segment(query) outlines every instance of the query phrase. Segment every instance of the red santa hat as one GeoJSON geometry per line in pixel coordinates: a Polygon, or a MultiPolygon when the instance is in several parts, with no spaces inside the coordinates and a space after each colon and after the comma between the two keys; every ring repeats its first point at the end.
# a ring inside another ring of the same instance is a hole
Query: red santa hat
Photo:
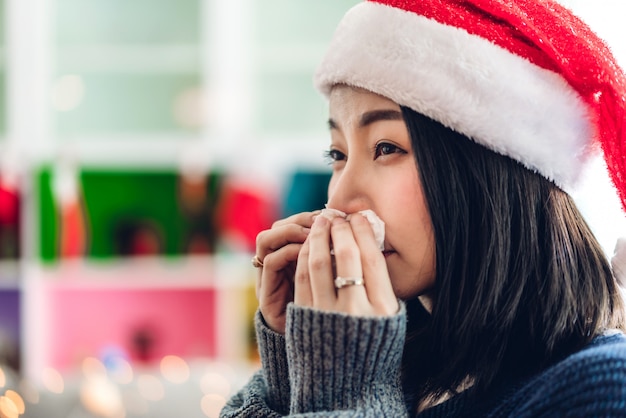
{"type": "Polygon", "coordinates": [[[602,148],[611,178],[626,209],[626,135],[624,125],[626,114],[626,77],[603,41],[566,8],[551,0],[370,0],[358,4],[345,15],[315,76],[315,85],[327,96],[335,84],[347,84],[374,92],[432,118],[494,151],[513,158],[567,190],[574,186],[585,162],[594,150],[602,148]]]}

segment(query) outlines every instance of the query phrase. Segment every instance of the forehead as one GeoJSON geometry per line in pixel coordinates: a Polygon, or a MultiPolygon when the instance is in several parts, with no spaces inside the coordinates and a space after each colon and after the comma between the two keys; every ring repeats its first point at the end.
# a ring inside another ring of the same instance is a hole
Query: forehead
{"type": "Polygon", "coordinates": [[[400,106],[391,100],[387,98],[364,89],[343,85],[338,85],[332,88],[329,98],[329,110],[331,119],[344,120],[359,116],[366,112],[373,110],[396,110],[400,111],[400,106]]]}

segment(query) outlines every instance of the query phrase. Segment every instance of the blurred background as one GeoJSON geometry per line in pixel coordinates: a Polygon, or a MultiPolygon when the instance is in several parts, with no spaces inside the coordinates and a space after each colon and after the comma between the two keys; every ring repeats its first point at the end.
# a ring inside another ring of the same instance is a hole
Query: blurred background
{"type": "MultiPolygon", "coordinates": [[[[252,319],[256,307],[251,262],[256,234],[280,217],[324,206],[329,173],[322,156],[327,144],[325,100],[312,88],[312,75],[342,14],[358,0],[293,1],[289,0],[0,0],[0,275],[0,418],[183,417],[212,417],[258,366],[252,319]]],[[[610,257],[616,238],[626,234],[626,224],[599,160],[586,174],[581,188],[572,192],[610,257]]],[[[621,0],[563,0],[605,38],[624,66],[626,58],[622,20],[626,7],[621,0]]]]}

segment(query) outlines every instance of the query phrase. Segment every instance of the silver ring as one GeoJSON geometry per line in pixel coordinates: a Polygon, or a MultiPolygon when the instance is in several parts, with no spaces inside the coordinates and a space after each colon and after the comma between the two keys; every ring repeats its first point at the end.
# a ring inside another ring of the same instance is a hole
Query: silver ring
{"type": "Polygon", "coordinates": [[[339,276],[335,278],[334,283],[336,288],[339,289],[345,286],[349,286],[354,285],[360,286],[364,285],[364,279],[361,277],[343,277],[339,276]]]}
{"type": "Polygon", "coordinates": [[[262,259],[261,261],[257,255],[256,255],[252,258],[251,262],[254,268],[262,268],[264,265],[262,259]]]}

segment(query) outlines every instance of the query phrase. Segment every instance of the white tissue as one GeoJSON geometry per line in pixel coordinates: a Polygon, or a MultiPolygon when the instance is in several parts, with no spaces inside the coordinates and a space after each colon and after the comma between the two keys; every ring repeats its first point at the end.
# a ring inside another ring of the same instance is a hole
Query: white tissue
{"type": "MultiPolygon", "coordinates": [[[[357,212],[362,215],[369,221],[373,231],[375,239],[380,250],[384,251],[385,227],[384,222],[376,215],[374,211],[368,209],[357,212]]],[[[349,215],[339,210],[327,207],[321,210],[321,215],[330,220],[336,217],[341,217],[349,220],[349,215]]]]}
{"type": "Polygon", "coordinates": [[[346,218],[347,214],[346,213],[336,209],[326,207],[326,208],[322,209],[321,212],[321,216],[323,216],[329,220],[331,220],[335,218],[335,217],[339,217],[346,218]]]}

